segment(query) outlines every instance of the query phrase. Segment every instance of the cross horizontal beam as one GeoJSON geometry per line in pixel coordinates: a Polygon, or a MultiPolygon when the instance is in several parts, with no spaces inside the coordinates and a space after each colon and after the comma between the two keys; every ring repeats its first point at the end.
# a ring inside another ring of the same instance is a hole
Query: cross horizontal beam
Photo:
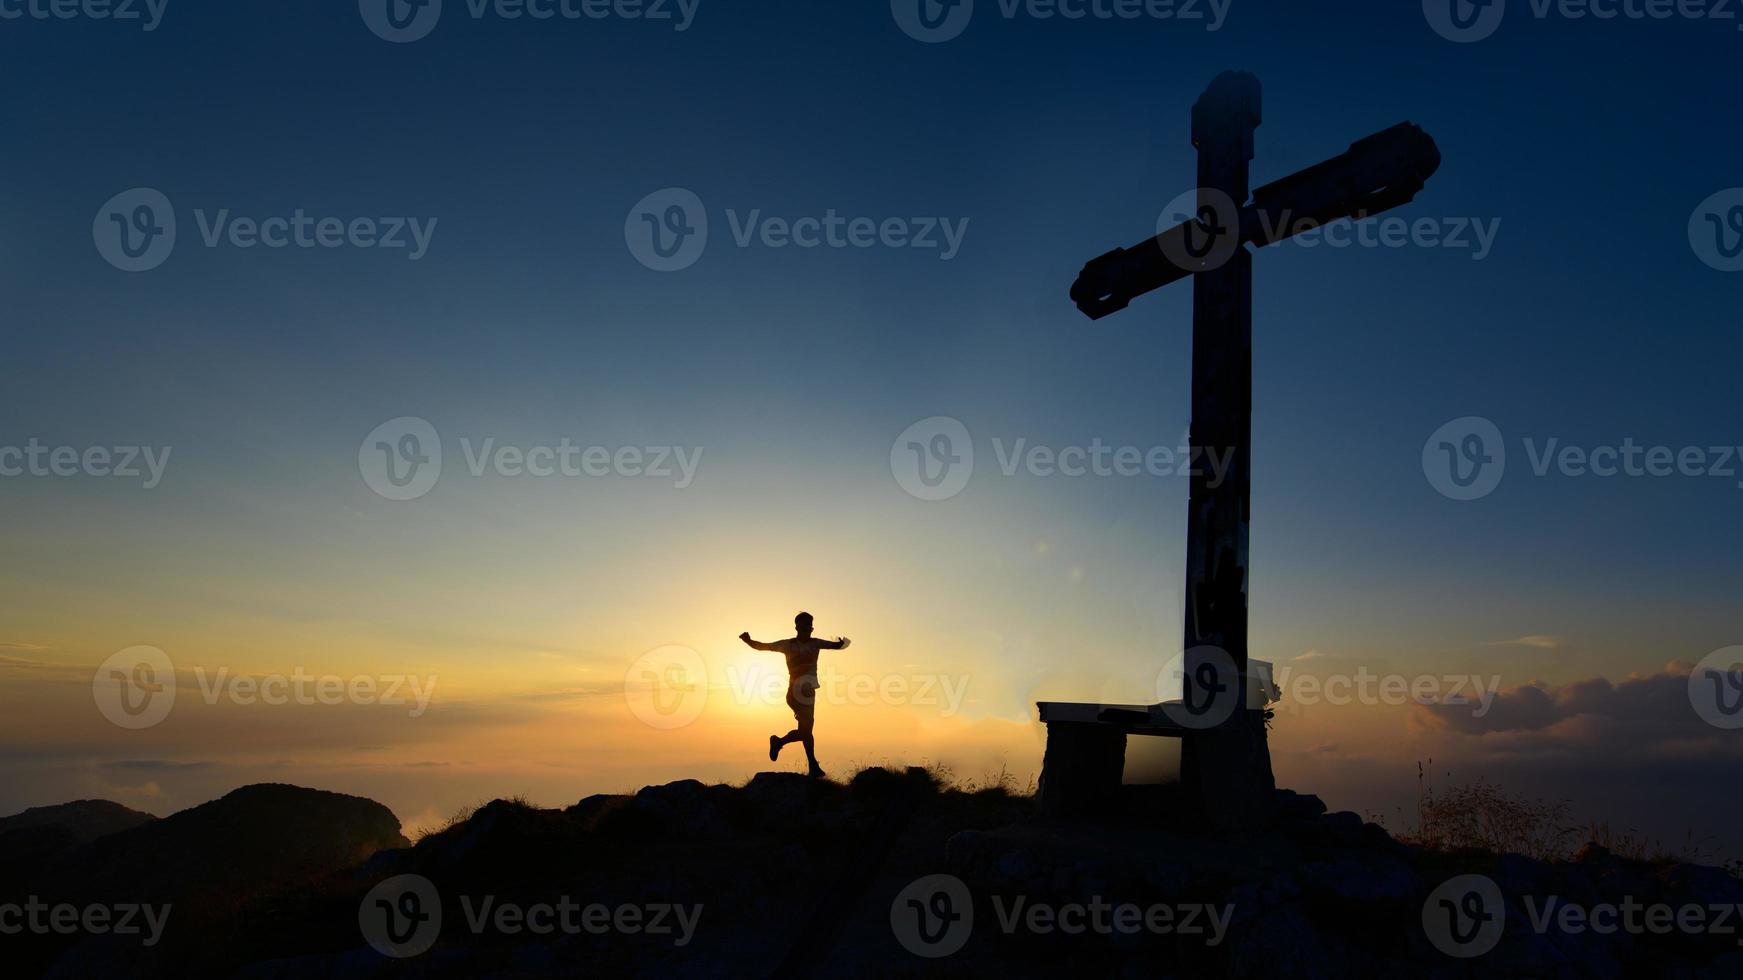
{"type": "MultiPolygon", "coordinates": [[[[1441,156],[1432,137],[1408,121],[1356,142],[1343,154],[1258,189],[1232,219],[1238,245],[1262,247],[1341,219],[1370,217],[1411,201],[1440,166],[1441,156]]],[[[1201,198],[1200,214],[1130,248],[1117,248],[1086,263],[1069,293],[1075,305],[1093,320],[1125,308],[1136,297],[1213,267],[1217,258],[1226,259],[1228,252],[1202,247],[1199,242],[1230,231],[1231,216],[1209,211],[1201,198]]]]}

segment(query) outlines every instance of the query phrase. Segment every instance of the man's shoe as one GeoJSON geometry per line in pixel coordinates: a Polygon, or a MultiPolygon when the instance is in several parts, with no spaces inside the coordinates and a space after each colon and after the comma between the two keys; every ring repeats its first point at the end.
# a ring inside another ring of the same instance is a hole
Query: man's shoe
{"type": "Polygon", "coordinates": [[[778,736],[771,735],[769,738],[769,757],[771,761],[777,761],[782,744],[778,736]]]}
{"type": "Polygon", "coordinates": [[[815,764],[811,764],[807,775],[811,778],[815,778],[820,779],[825,777],[825,771],[815,764]]]}

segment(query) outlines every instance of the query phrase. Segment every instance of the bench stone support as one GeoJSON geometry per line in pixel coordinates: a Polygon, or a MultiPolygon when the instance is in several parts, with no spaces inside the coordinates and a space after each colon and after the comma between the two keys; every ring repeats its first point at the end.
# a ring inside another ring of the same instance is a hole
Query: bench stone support
{"type": "Polygon", "coordinates": [[[1117,806],[1122,781],[1127,734],[1118,726],[1056,722],[1047,725],[1047,739],[1039,788],[1039,805],[1043,816],[1065,818],[1106,812],[1117,806]]]}

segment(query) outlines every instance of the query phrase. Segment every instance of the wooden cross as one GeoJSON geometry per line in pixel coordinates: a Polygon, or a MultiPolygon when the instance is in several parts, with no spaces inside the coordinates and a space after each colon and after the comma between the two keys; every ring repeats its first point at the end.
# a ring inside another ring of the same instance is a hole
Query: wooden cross
{"type": "Polygon", "coordinates": [[[1435,142],[1414,124],[1403,123],[1352,144],[1344,154],[1249,193],[1249,166],[1261,113],[1261,88],[1256,76],[1226,71],[1213,81],[1192,109],[1192,141],[1198,152],[1197,214],[1130,248],[1117,248],[1087,263],[1069,293],[1079,309],[1094,320],[1125,308],[1133,298],[1189,276],[1194,276],[1190,442],[1198,459],[1208,450],[1230,455],[1220,480],[1200,466],[1190,480],[1181,700],[1142,706],[1044,702],[1037,706],[1049,733],[1041,787],[1043,811],[1062,816],[1105,807],[1118,792],[1127,734],[1182,736],[1181,780],[1196,816],[1215,827],[1236,827],[1264,821],[1274,789],[1260,688],[1269,688],[1268,669],[1249,668],[1247,587],[1250,477],[1252,291],[1250,246],[1261,247],[1344,218],[1364,219],[1411,201],[1441,163],[1435,142]]]}

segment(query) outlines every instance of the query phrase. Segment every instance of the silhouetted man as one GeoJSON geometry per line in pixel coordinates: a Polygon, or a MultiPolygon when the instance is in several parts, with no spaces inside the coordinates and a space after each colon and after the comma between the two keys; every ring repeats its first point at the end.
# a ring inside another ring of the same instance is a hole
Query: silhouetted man
{"type": "Polygon", "coordinates": [[[789,674],[789,684],[786,700],[795,716],[797,727],[783,736],[770,735],[769,740],[769,759],[775,762],[783,745],[795,741],[801,741],[807,754],[810,777],[821,777],[825,774],[816,761],[813,733],[816,694],[819,684],[817,675],[818,657],[821,650],[842,650],[849,646],[850,641],[844,637],[831,641],[813,638],[813,618],[808,612],[799,612],[795,618],[796,637],[764,644],[751,638],[748,632],[741,633],[739,638],[756,650],[781,652],[785,657],[789,674]]]}

